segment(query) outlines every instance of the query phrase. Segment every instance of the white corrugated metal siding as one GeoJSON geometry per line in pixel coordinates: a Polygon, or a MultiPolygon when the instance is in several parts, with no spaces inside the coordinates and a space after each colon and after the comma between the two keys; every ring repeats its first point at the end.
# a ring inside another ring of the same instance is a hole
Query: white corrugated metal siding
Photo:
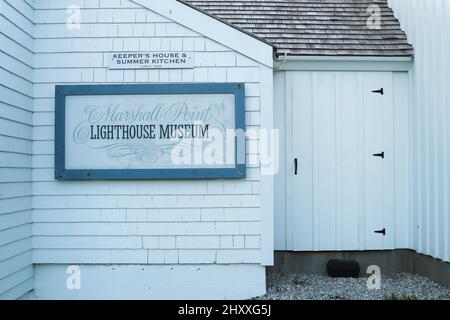
{"type": "Polygon", "coordinates": [[[450,62],[448,53],[450,49],[450,0],[388,0],[415,50],[415,60],[413,68],[410,74],[411,92],[412,172],[412,194],[413,248],[422,253],[427,254],[450,262],[450,224],[449,191],[450,172],[449,168],[450,150],[450,133],[449,129],[450,117],[450,62]]]}
{"type": "Polygon", "coordinates": [[[33,288],[32,243],[32,183],[32,102],[33,88],[32,82],[33,36],[33,9],[29,0],[0,0],[0,299],[13,299],[21,296],[33,288]]]}

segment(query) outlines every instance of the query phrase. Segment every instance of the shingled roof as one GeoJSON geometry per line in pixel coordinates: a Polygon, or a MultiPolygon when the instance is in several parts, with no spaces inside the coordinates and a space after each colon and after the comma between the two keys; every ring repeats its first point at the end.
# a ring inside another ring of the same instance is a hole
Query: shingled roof
{"type": "Polygon", "coordinates": [[[279,55],[330,56],[370,56],[393,57],[409,57],[413,56],[413,50],[392,11],[388,6],[387,0],[179,0],[229,24],[255,36],[273,45],[279,55]],[[381,8],[381,28],[376,30],[367,28],[368,7],[375,4],[381,8]]]}

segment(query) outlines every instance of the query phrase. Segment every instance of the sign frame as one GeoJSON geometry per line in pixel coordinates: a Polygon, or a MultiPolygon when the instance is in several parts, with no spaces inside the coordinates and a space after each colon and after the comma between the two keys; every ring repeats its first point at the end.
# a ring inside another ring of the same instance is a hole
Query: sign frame
{"type": "Polygon", "coordinates": [[[238,157],[238,142],[235,143],[235,160],[234,167],[228,168],[183,168],[179,169],[173,168],[161,169],[157,168],[133,169],[66,169],[65,148],[66,100],[66,96],[125,95],[144,95],[209,94],[233,94],[235,103],[235,130],[245,130],[245,83],[215,83],[181,84],[141,84],[119,85],[55,85],[55,180],[171,180],[178,179],[182,180],[191,179],[244,179],[246,175],[246,160],[238,164],[238,158],[246,159],[245,155],[238,157]]]}

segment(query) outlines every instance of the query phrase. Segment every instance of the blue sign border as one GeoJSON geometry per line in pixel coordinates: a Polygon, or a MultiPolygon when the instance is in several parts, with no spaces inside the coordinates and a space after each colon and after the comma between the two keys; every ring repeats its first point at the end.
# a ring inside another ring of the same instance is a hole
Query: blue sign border
{"type": "MultiPolygon", "coordinates": [[[[218,83],[196,84],[176,84],[157,84],[117,85],[59,85],[55,87],[55,179],[60,180],[147,180],[188,179],[242,179],[246,177],[246,163],[238,164],[238,155],[237,151],[238,143],[236,143],[235,168],[166,169],[92,169],[74,170],[65,168],[65,119],[66,97],[74,95],[136,95],[149,94],[153,95],[164,94],[235,94],[235,128],[245,130],[245,83],[218,83]]],[[[239,158],[245,159],[245,156],[239,158]]]]}

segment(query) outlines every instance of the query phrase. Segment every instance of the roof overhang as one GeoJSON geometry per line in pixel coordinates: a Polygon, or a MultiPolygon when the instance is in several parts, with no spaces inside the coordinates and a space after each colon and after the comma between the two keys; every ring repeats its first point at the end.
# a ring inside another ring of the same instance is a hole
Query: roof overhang
{"type": "Polygon", "coordinates": [[[130,0],[135,3],[155,12],[200,34],[250,58],[268,67],[273,68],[273,55],[274,47],[264,41],[250,34],[208,14],[181,1],[175,0],[130,0]]]}
{"type": "Polygon", "coordinates": [[[380,71],[409,71],[413,62],[413,57],[390,57],[368,56],[287,56],[282,56],[275,60],[274,65],[274,69],[280,71],[380,71]]]}
{"type": "Polygon", "coordinates": [[[233,24],[228,22],[227,21],[208,12],[198,7],[191,4],[184,0],[176,0],[181,3],[182,3],[187,6],[191,7],[191,8],[211,17],[212,18],[217,20],[248,35],[271,46],[275,49],[276,49],[273,45],[266,40],[252,33],[233,24]]]}

